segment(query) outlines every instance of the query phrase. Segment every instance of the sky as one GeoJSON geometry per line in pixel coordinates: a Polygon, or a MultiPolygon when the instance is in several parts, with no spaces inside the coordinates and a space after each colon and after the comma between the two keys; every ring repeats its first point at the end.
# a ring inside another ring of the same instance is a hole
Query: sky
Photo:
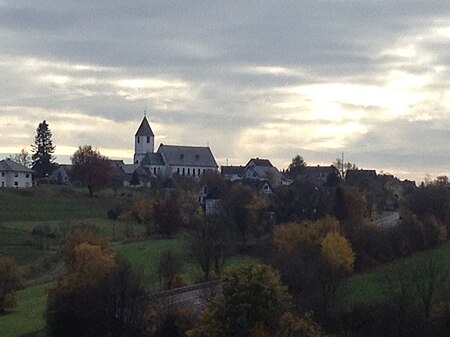
{"type": "Polygon", "coordinates": [[[280,169],[286,168],[293,157],[299,154],[311,165],[329,165],[344,152],[346,160],[361,168],[372,169],[419,181],[425,178],[450,173],[450,1],[380,0],[301,0],[155,1],[90,0],[70,1],[59,0],[15,1],[0,0],[0,154],[15,153],[33,144],[37,126],[43,119],[49,123],[59,162],[67,162],[79,145],[90,144],[107,156],[131,162],[134,149],[134,136],[145,111],[156,136],[155,143],[210,146],[219,164],[244,165],[251,157],[268,158],[280,169]]]}

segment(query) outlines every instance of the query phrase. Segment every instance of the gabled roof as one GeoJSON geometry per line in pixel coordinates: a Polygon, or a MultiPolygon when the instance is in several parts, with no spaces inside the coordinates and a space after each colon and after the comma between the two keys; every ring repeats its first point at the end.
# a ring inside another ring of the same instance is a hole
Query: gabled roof
{"type": "Polygon", "coordinates": [[[251,165],[266,167],[273,167],[273,166],[269,160],[267,159],[253,158],[249,160],[249,162],[244,166],[249,167],[247,166],[251,165]]]}
{"type": "Polygon", "coordinates": [[[206,196],[205,199],[213,200],[217,200],[221,199],[223,192],[218,186],[214,186],[209,192],[206,196]]]}
{"type": "Polygon", "coordinates": [[[135,135],[136,137],[139,136],[150,136],[154,137],[154,134],[152,130],[146,117],[144,115],[144,117],[135,135]]]}
{"type": "Polygon", "coordinates": [[[165,164],[172,166],[194,166],[202,167],[219,168],[212,153],[209,147],[191,146],[185,146],[167,145],[161,144],[156,153],[160,153],[165,164]]]}
{"type": "Polygon", "coordinates": [[[146,166],[164,166],[164,162],[160,153],[150,153],[150,152],[145,155],[141,162],[141,165],[146,166]]]}
{"type": "Polygon", "coordinates": [[[34,173],[34,171],[24,166],[9,159],[5,159],[0,161],[0,171],[5,172],[19,172],[30,173],[34,173]]]}

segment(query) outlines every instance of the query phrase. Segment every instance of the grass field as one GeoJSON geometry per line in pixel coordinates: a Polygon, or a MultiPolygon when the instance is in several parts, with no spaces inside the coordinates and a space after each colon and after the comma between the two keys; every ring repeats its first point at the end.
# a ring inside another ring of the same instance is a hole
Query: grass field
{"type": "Polygon", "coordinates": [[[409,257],[396,260],[370,273],[357,274],[347,280],[344,285],[347,293],[349,295],[348,299],[350,303],[361,303],[365,304],[372,303],[376,303],[384,300],[386,295],[384,283],[387,274],[395,274],[400,264],[404,264],[407,268],[412,267],[417,260],[425,254],[432,254],[434,258],[440,261],[445,273],[450,276],[450,242],[449,242],[439,247],[428,251],[415,254],[409,257]]]}
{"type": "Polygon", "coordinates": [[[45,311],[48,291],[54,284],[46,284],[28,288],[18,292],[18,307],[12,312],[2,316],[0,316],[0,336],[5,337],[19,337],[27,333],[38,331],[44,328],[44,320],[43,315],[45,311]]]}
{"type": "MultiPolygon", "coordinates": [[[[158,283],[157,268],[160,256],[165,251],[170,251],[180,256],[183,266],[183,272],[182,276],[185,282],[189,284],[194,283],[200,280],[202,273],[199,265],[190,258],[189,253],[182,236],[172,239],[146,241],[137,243],[126,244],[117,246],[115,248],[119,255],[123,256],[132,266],[136,270],[142,272],[150,291],[158,287],[158,283]]],[[[256,262],[255,258],[236,256],[226,260],[226,266],[240,266],[252,264],[256,262]]]]}
{"type": "Polygon", "coordinates": [[[138,192],[128,193],[123,197],[116,197],[111,193],[105,191],[97,196],[91,198],[84,189],[68,186],[43,185],[29,189],[0,189],[0,223],[11,221],[44,221],[74,219],[99,218],[106,218],[106,211],[117,204],[125,204],[130,202],[138,192]]]}

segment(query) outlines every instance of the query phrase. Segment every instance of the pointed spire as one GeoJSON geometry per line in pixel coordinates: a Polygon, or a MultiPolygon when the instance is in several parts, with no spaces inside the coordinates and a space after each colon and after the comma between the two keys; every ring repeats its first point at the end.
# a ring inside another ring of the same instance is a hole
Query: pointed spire
{"type": "MultiPolygon", "coordinates": [[[[150,136],[154,137],[154,134],[145,115],[135,135],[135,137],[140,136],[150,136]]],[[[145,113],[146,115],[146,112],[145,113]]]]}

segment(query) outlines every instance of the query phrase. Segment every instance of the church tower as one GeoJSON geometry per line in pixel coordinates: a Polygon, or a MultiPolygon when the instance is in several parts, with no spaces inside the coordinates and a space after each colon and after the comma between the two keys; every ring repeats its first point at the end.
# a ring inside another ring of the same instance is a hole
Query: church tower
{"type": "Polygon", "coordinates": [[[147,153],[154,153],[154,134],[145,115],[135,135],[135,146],[134,163],[141,163],[141,162],[147,153]]]}

